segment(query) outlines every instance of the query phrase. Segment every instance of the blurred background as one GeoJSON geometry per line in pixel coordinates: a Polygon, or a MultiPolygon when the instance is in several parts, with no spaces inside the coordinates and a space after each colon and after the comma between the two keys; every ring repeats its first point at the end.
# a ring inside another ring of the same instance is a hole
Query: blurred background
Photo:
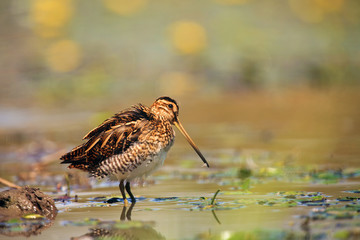
{"type": "MultiPolygon", "coordinates": [[[[338,198],[336,207],[341,200],[347,189],[359,193],[360,154],[360,1],[356,0],[120,0],[0,0],[0,176],[22,186],[35,186],[57,198],[57,206],[61,208],[55,225],[38,238],[49,239],[60,236],[78,236],[86,228],[62,227],[61,221],[94,217],[119,219],[120,208],[94,207],[93,202],[100,195],[98,204],[104,204],[103,198],[119,194],[117,182],[90,180],[84,172],[68,169],[60,163],[59,157],[81,143],[84,135],[113,114],[138,103],[150,106],[158,96],[169,96],[179,101],[181,121],[208,161],[211,168],[201,168],[202,162],[179,133],[163,167],[145,181],[137,184],[132,181],[133,191],[140,199],[133,220],[156,221],[157,229],[171,239],[184,239],[183,235],[194,236],[200,233],[221,233],[221,240],[230,238],[229,230],[235,231],[276,227],[280,229],[301,226],[301,231],[316,232],[309,228],[309,216],[316,220],[316,213],[325,214],[335,221],[333,227],[326,222],[325,231],[347,228],[342,219],[348,218],[358,237],[358,205],[344,206],[353,211],[335,217],[320,208],[271,208],[265,209],[266,201],[259,201],[259,195],[267,199],[280,191],[297,191],[318,192],[313,196],[321,198],[319,205],[307,206],[324,206],[326,197],[338,198]],[[218,211],[222,225],[218,225],[208,210],[217,210],[217,204],[198,209],[197,203],[213,196],[217,189],[221,189],[219,203],[240,210],[218,211]],[[79,198],[86,208],[69,205],[69,197],[79,193],[79,198]],[[189,202],[190,197],[196,205],[189,209],[177,203],[189,202]],[[169,203],[154,201],[159,197],[168,197],[169,203]],[[139,185],[154,185],[141,189],[139,185]],[[252,206],[245,200],[256,201],[252,206]],[[300,217],[300,210],[308,217],[300,217]]],[[[290,192],[289,200],[296,198],[294,192],[290,192]]]]}
{"type": "MultiPolygon", "coordinates": [[[[256,149],[286,152],[285,156],[277,159],[292,159],[300,163],[332,164],[343,167],[359,165],[360,147],[360,96],[359,92],[360,62],[360,2],[355,0],[199,0],[195,1],[103,0],[94,1],[78,0],[2,0],[0,4],[0,135],[1,160],[2,164],[38,161],[45,156],[57,160],[60,154],[80,143],[83,135],[112,114],[137,103],[149,105],[159,96],[169,95],[180,103],[180,117],[190,134],[215,165],[222,161],[221,157],[235,158],[241,153],[256,149]]],[[[179,146],[169,161],[175,161],[182,151],[192,151],[179,146]]],[[[185,146],[183,139],[179,137],[177,141],[185,146]]]]}

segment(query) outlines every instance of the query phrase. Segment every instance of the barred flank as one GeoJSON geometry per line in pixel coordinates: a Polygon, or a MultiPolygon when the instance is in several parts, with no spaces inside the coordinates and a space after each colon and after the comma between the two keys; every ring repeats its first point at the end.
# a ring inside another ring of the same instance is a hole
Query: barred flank
{"type": "Polygon", "coordinates": [[[156,144],[147,142],[138,142],[127,149],[127,151],[121,154],[114,155],[101,162],[98,167],[91,172],[92,175],[98,177],[104,175],[111,175],[111,174],[131,172],[144,162],[147,158],[152,156],[157,155],[160,149],[156,144]]]}

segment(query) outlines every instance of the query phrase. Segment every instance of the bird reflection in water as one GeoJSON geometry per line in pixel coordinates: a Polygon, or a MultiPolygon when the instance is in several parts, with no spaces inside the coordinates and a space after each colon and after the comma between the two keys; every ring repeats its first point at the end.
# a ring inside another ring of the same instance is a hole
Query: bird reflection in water
{"type": "Polygon", "coordinates": [[[128,210],[127,209],[126,205],[124,205],[120,216],[120,220],[123,221],[127,220],[131,221],[131,216],[133,208],[134,207],[136,203],[134,202],[132,203],[131,204],[128,210]]]}
{"type": "Polygon", "coordinates": [[[166,239],[163,235],[155,230],[151,222],[133,221],[131,220],[131,216],[135,203],[132,203],[129,207],[123,206],[120,217],[120,221],[105,221],[98,223],[96,227],[91,229],[90,228],[90,232],[78,237],[70,238],[73,240],[87,240],[106,239],[137,240],[145,239],[154,240],[162,240],[166,239]]]}

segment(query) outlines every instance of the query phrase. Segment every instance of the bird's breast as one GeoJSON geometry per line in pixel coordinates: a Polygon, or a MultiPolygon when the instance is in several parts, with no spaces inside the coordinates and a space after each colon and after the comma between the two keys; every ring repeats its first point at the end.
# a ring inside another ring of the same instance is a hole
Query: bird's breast
{"type": "Polygon", "coordinates": [[[142,155],[140,162],[129,167],[127,171],[118,172],[117,176],[119,180],[124,179],[131,180],[140,177],[149,175],[161,166],[162,166],[166,157],[168,152],[172,146],[174,142],[175,137],[175,133],[172,128],[161,134],[160,135],[161,131],[156,131],[156,134],[149,134],[142,139],[142,143],[137,146],[147,146],[142,148],[142,150],[136,150],[136,144],[129,149],[133,149],[131,156],[137,156],[142,155]]]}
{"type": "Polygon", "coordinates": [[[162,166],[166,158],[167,154],[173,143],[173,138],[172,141],[165,147],[159,148],[159,150],[151,154],[148,154],[146,158],[142,161],[142,163],[135,168],[129,171],[123,173],[119,172],[116,177],[120,180],[125,179],[129,181],[138,178],[149,175],[162,166]]]}

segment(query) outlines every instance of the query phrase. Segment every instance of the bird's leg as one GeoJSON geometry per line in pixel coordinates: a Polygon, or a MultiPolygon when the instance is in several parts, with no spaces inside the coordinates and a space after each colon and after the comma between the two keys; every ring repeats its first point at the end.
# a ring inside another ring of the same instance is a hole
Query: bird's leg
{"type": "Polygon", "coordinates": [[[132,203],[135,203],[136,201],[136,200],[132,193],[131,194],[130,183],[131,182],[127,181],[125,187],[125,188],[131,199],[132,203]]]}
{"type": "Polygon", "coordinates": [[[119,184],[119,188],[122,195],[124,201],[124,205],[127,206],[128,204],[126,196],[125,190],[124,186],[125,188],[124,180],[121,180],[119,184]]]}

